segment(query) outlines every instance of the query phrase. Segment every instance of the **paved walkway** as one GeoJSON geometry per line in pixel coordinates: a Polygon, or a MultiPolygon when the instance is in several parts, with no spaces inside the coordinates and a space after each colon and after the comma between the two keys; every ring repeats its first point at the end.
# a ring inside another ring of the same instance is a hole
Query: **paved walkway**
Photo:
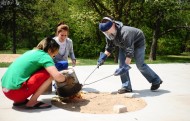
{"type": "MultiPolygon", "coordinates": [[[[164,82],[160,88],[157,92],[151,92],[149,89],[151,85],[150,85],[137,69],[135,65],[131,65],[132,69],[130,71],[133,89],[135,93],[139,93],[139,97],[144,99],[147,103],[147,106],[141,110],[133,112],[118,114],[86,114],[78,112],[73,112],[66,110],[58,108],[54,106],[50,109],[40,110],[20,110],[12,108],[12,101],[8,100],[3,94],[0,90],[0,121],[53,121],[51,120],[58,121],[190,121],[190,115],[189,117],[190,107],[190,63],[186,63],[184,64],[149,64],[150,67],[161,77],[164,82]]],[[[120,88],[121,84],[119,77],[113,76],[88,86],[84,87],[83,90],[92,91],[109,92],[113,92],[120,88]]],[[[101,78],[112,74],[118,66],[116,65],[103,65],[93,73],[87,82],[91,82],[101,78]]],[[[74,67],[75,71],[80,82],[82,83],[85,79],[97,66],[78,66],[74,67]]],[[[44,95],[40,96],[40,100],[50,103],[51,99],[54,95],[53,93],[49,95],[44,95]]],[[[0,79],[7,69],[5,68],[0,68],[0,79]]]]}

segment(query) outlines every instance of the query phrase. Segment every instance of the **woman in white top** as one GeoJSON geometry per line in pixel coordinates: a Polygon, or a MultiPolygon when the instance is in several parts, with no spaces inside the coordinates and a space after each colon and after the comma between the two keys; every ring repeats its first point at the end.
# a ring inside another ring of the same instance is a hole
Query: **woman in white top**
{"type": "Polygon", "coordinates": [[[73,43],[71,39],[69,37],[68,39],[69,27],[65,24],[63,25],[61,25],[57,27],[56,36],[54,38],[59,45],[60,45],[59,52],[55,57],[54,60],[55,63],[57,63],[58,70],[60,70],[67,69],[68,67],[68,55],[71,58],[72,62],[72,66],[75,66],[76,64],[76,60],[73,48],[73,43]],[[60,68],[58,67],[60,64],[61,62],[61,66],[60,68]]]}

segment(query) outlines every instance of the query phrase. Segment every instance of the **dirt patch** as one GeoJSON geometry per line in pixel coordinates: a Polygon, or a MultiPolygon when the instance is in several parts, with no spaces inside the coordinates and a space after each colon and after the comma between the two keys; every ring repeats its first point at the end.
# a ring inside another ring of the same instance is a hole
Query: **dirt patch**
{"type": "Polygon", "coordinates": [[[4,63],[2,62],[7,63],[13,62],[16,58],[17,58],[22,55],[20,54],[0,54],[0,63],[4,63]]]}
{"type": "Polygon", "coordinates": [[[83,113],[100,114],[110,114],[114,113],[113,109],[114,105],[123,105],[127,107],[127,112],[130,112],[140,110],[144,108],[147,104],[146,103],[143,99],[139,98],[127,98],[126,99],[125,94],[119,94],[101,93],[85,93],[87,94],[82,94],[82,99],[66,99],[57,97],[53,97],[51,103],[55,106],[61,108],[65,110],[79,112],[83,113]]]}

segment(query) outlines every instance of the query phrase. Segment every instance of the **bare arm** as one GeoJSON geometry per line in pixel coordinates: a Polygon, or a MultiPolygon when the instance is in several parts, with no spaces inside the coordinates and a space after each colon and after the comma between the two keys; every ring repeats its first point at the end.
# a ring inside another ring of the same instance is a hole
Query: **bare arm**
{"type": "Polygon", "coordinates": [[[58,82],[64,82],[66,78],[63,74],[58,71],[55,66],[51,66],[46,68],[45,68],[50,75],[52,77],[54,77],[52,78],[58,82]]]}
{"type": "Polygon", "coordinates": [[[127,57],[126,58],[125,63],[129,65],[131,62],[131,58],[127,57]]]}
{"type": "Polygon", "coordinates": [[[110,56],[111,52],[110,54],[108,51],[103,52],[108,56],[110,56]]]}

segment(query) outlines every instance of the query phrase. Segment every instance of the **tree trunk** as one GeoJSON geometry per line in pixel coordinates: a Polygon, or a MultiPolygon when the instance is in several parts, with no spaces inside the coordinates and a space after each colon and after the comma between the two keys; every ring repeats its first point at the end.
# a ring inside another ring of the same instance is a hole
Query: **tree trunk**
{"type": "Polygon", "coordinates": [[[13,12],[13,18],[12,22],[13,36],[13,41],[12,50],[13,54],[16,54],[16,0],[14,0],[13,5],[13,10],[12,8],[13,12]]]}
{"type": "Polygon", "coordinates": [[[186,49],[181,51],[184,52],[185,51],[186,52],[190,52],[190,32],[187,32],[185,38],[185,44],[186,42],[185,47],[182,47],[186,49]]]}
{"type": "Polygon", "coordinates": [[[157,44],[158,38],[156,36],[156,31],[154,31],[153,34],[153,39],[151,47],[150,55],[149,56],[149,60],[151,61],[156,60],[156,56],[157,44]]]}
{"type": "Polygon", "coordinates": [[[154,25],[153,35],[153,39],[150,52],[149,59],[151,61],[152,61],[156,60],[156,56],[157,44],[158,40],[160,36],[159,37],[160,33],[160,26],[161,20],[161,16],[160,14],[154,25]]]}

